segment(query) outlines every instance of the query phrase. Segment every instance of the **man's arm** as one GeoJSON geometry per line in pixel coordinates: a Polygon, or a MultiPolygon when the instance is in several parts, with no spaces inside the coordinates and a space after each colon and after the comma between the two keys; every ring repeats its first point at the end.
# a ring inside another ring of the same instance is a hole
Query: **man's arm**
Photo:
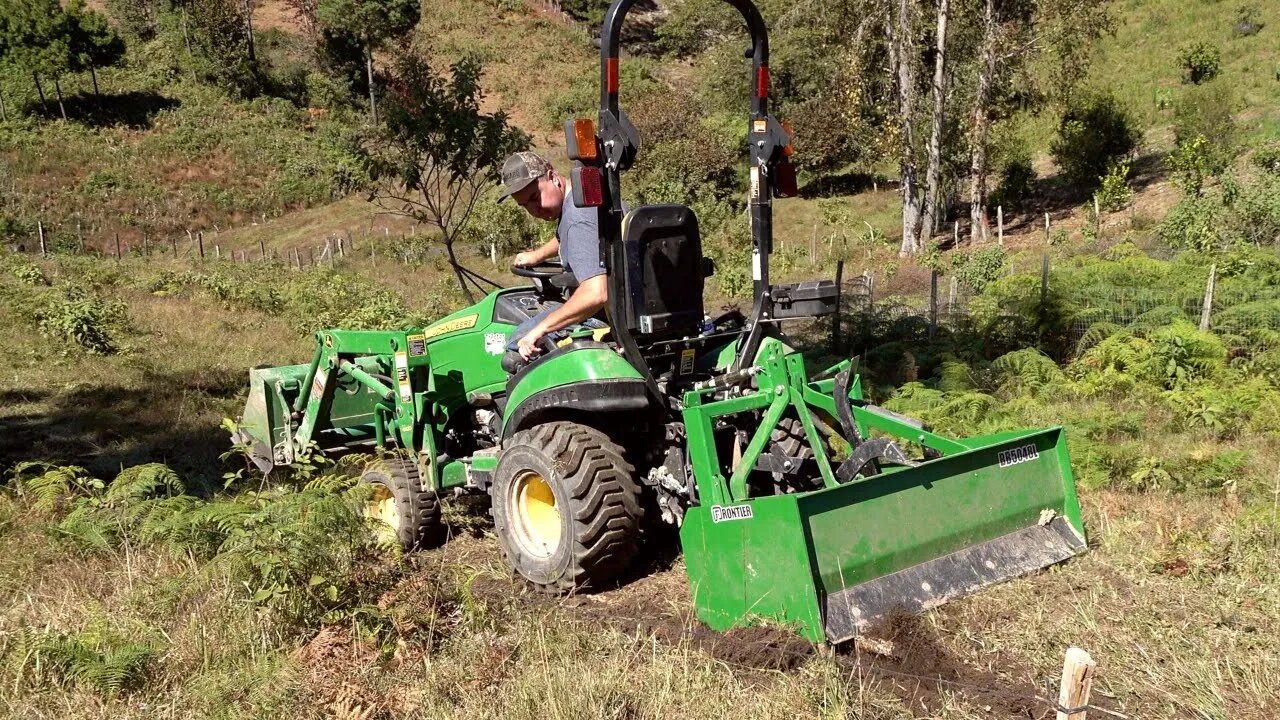
{"type": "Polygon", "coordinates": [[[541,246],[537,248],[519,253],[515,257],[513,263],[518,266],[534,266],[558,254],[560,247],[559,238],[554,236],[541,246]]]}
{"type": "Polygon", "coordinates": [[[608,300],[607,275],[599,274],[588,279],[575,290],[565,304],[553,311],[518,342],[518,348],[521,355],[527,359],[538,352],[536,342],[545,335],[582,321],[594,315],[602,309],[608,300]]]}

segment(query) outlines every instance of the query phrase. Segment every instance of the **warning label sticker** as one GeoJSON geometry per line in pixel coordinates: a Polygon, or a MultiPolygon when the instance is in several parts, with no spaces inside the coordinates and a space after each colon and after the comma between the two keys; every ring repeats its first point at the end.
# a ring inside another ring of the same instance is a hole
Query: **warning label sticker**
{"type": "Polygon", "coordinates": [[[409,403],[412,399],[412,389],[409,376],[408,365],[408,357],[406,352],[397,352],[395,355],[396,377],[398,385],[400,401],[409,403]]]}
{"type": "Polygon", "coordinates": [[[421,334],[407,336],[408,346],[408,354],[413,357],[421,356],[426,354],[426,336],[421,334]]]}
{"type": "Polygon", "coordinates": [[[685,375],[691,374],[694,370],[696,354],[694,349],[690,348],[686,348],[681,353],[679,369],[679,373],[685,375]]]}

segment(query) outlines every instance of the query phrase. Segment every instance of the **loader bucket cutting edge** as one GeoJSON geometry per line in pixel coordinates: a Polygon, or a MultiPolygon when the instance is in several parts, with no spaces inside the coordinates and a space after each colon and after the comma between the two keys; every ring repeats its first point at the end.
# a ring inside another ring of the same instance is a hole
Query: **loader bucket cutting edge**
{"type": "Polygon", "coordinates": [[[877,618],[899,610],[917,613],[991,585],[1061,562],[1087,549],[1062,430],[1052,429],[997,436],[1000,440],[909,468],[810,493],[761,497],[727,508],[692,508],[680,533],[699,617],[714,629],[723,630],[764,619],[797,626],[800,633],[815,642],[844,642],[877,618]]]}

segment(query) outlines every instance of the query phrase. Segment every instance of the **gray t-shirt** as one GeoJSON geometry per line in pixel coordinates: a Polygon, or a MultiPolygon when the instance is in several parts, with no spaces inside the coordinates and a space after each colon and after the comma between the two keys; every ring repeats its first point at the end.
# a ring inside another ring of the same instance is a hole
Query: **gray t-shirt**
{"type": "Polygon", "coordinates": [[[580,208],[575,205],[570,192],[566,192],[562,206],[562,211],[557,229],[557,235],[560,244],[559,253],[562,262],[567,269],[572,272],[580,285],[591,278],[606,273],[601,262],[599,249],[598,208],[592,207],[580,208]]]}

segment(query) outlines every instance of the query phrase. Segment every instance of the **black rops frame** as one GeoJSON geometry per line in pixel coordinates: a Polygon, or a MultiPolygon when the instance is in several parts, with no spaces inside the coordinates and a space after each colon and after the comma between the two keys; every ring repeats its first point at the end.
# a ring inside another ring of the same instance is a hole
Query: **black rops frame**
{"type": "MultiPolygon", "coordinates": [[[[753,246],[753,307],[747,322],[746,337],[730,371],[737,371],[750,364],[759,346],[764,328],[774,316],[769,280],[768,260],[772,249],[772,198],[776,182],[774,170],[790,138],[777,121],[768,114],[769,56],[767,29],[758,8],[749,0],[724,0],[743,15],[752,41],[747,55],[752,58],[750,126],[748,135],[751,153],[750,221],[753,246]]],[[[626,318],[623,305],[626,301],[625,278],[612,269],[625,267],[625,251],[621,238],[623,215],[619,173],[630,167],[639,144],[635,130],[619,107],[619,37],[625,17],[637,0],[614,0],[605,15],[601,33],[600,102],[598,136],[602,152],[604,205],[600,208],[599,221],[602,257],[608,258],[609,311],[612,318],[626,318]]],[[[631,332],[615,332],[627,358],[643,375],[650,392],[663,408],[669,406],[631,332]]]]}

